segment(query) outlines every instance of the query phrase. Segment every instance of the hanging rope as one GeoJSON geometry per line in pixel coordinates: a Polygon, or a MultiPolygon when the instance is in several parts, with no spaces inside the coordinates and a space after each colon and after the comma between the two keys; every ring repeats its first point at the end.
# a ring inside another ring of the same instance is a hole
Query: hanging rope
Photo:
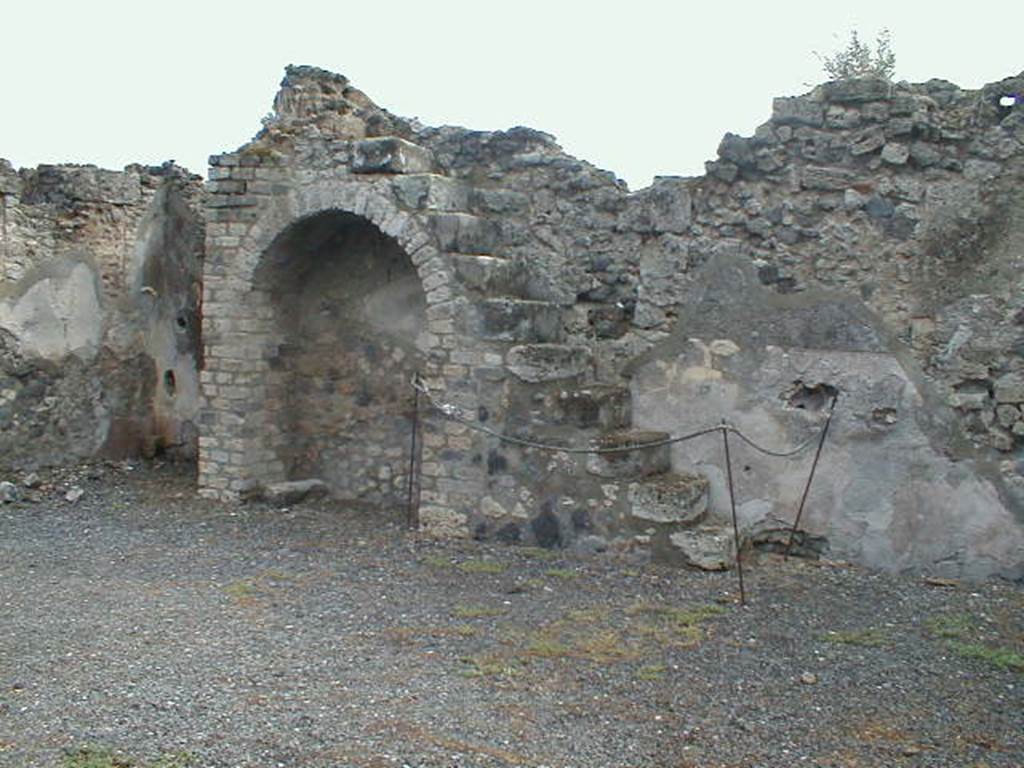
{"type": "Polygon", "coordinates": [[[414,374],[410,385],[426,400],[427,404],[450,420],[461,424],[472,430],[488,435],[506,443],[544,451],[572,454],[595,454],[618,453],[627,450],[655,448],[687,441],[716,432],[731,432],[754,450],[771,457],[788,458],[800,454],[820,438],[817,433],[790,450],[773,450],[762,446],[746,435],[733,425],[726,422],[681,435],[651,441],[612,446],[565,446],[506,435],[479,423],[466,416],[463,409],[456,405],[436,400],[419,374],[414,374]]]}

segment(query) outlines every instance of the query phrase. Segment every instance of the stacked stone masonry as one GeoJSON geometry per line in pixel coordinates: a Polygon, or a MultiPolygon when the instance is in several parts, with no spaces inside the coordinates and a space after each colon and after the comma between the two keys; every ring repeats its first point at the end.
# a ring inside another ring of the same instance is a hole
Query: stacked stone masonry
{"type": "MultiPolygon", "coordinates": [[[[761,444],[783,448],[815,436],[835,395],[837,413],[806,510],[802,541],[876,568],[927,570],[953,576],[1024,575],[1024,184],[1024,75],[969,92],[940,80],[917,85],[861,80],[828,83],[803,96],[775,100],[771,118],[750,137],[727,135],[701,178],[662,177],[633,194],[613,175],[564,154],[550,136],[524,127],[498,133],[422,126],[382,110],[341,76],[308,67],[290,67],[262,131],[239,151],[212,156],[205,201],[200,388],[199,487],[204,496],[232,500],[279,481],[320,478],[336,498],[390,508],[402,503],[408,481],[414,373],[422,375],[435,399],[458,407],[462,422],[426,413],[417,467],[421,525],[434,533],[576,549],[631,548],[702,567],[725,567],[731,556],[720,433],[662,448],[636,449],[636,444],[729,421],[761,444]],[[569,447],[592,445],[612,451],[598,455],[540,449],[501,438],[569,447]]],[[[747,541],[773,542],[794,516],[811,456],[788,460],[761,455],[742,442],[735,447],[740,523],[747,541]]]]}
{"type": "Polygon", "coordinates": [[[48,166],[18,171],[0,159],[0,467],[27,469],[97,456],[135,456],[165,452],[195,457],[198,420],[201,258],[204,249],[202,180],[170,164],[156,168],[132,166],[119,173],[88,166],[48,166]]]}

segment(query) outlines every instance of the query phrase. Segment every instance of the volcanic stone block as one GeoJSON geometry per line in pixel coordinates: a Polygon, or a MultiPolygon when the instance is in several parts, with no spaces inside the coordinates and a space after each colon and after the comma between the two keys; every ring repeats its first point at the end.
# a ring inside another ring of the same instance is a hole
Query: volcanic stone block
{"type": "Polygon", "coordinates": [[[500,227],[492,220],[465,213],[450,212],[431,215],[429,221],[440,248],[446,251],[473,254],[492,254],[496,248],[501,236],[500,227]]]}
{"type": "Polygon", "coordinates": [[[308,479],[296,481],[285,481],[267,484],[258,490],[256,496],[273,505],[287,505],[297,503],[307,498],[313,498],[328,495],[328,485],[320,479],[308,479]]]}
{"type": "Polygon", "coordinates": [[[805,189],[828,191],[837,191],[845,189],[854,183],[856,176],[852,171],[843,168],[815,167],[805,167],[802,173],[801,186],[805,189]]]}
{"type": "Polygon", "coordinates": [[[671,534],[669,538],[672,545],[681,557],[685,565],[707,571],[721,571],[730,569],[735,561],[735,551],[733,534],[730,528],[714,526],[702,526],[698,528],[681,531],[671,534]]]}
{"type": "Polygon", "coordinates": [[[1010,373],[1002,376],[994,381],[994,390],[995,400],[999,403],[1024,403],[1024,375],[1010,373]]]}
{"type": "Polygon", "coordinates": [[[472,290],[493,295],[512,295],[520,290],[524,281],[519,268],[508,260],[494,256],[470,254],[452,254],[451,259],[457,277],[463,285],[472,290]]]}
{"type": "Polygon", "coordinates": [[[450,211],[465,210],[469,204],[468,188],[463,182],[441,175],[429,173],[397,175],[392,182],[392,187],[400,203],[405,207],[420,210],[450,211]]]}
{"type": "Polygon", "coordinates": [[[407,174],[428,173],[434,170],[435,164],[432,153],[427,149],[397,137],[380,137],[357,141],[354,146],[351,168],[354,173],[372,173],[407,174]]]}
{"type": "Polygon", "coordinates": [[[626,479],[647,477],[667,472],[671,467],[670,446],[663,442],[671,436],[667,433],[658,431],[630,430],[624,430],[604,434],[593,441],[593,447],[603,449],[601,453],[589,454],[587,468],[589,473],[602,477],[626,479]]]}
{"type": "Polygon", "coordinates": [[[773,111],[772,120],[777,123],[785,125],[806,125],[814,127],[821,127],[824,122],[824,112],[822,103],[799,97],[781,97],[773,99],[773,111]]]}
{"type": "Polygon", "coordinates": [[[660,523],[687,524],[697,522],[706,515],[708,503],[708,479],[702,475],[692,474],[678,474],[665,476],[630,484],[628,494],[631,515],[641,520],[660,523]]]}
{"type": "Polygon", "coordinates": [[[483,338],[496,340],[515,341],[527,343],[554,342],[559,340],[561,333],[561,310],[559,306],[549,302],[503,298],[480,301],[476,306],[475,316],[476,324],[475,332],[483,338]]]}
{"type": "Polygon", "coordinates": [[[825,83],[821,87],[824,96],[827,101],[833,103],[856,103],[888,99],[892,95],[893,86],[888,80],[877,78],[849,78],[825,83]]]}
{"type": "Polygon", "coordinates": [[[590,361],[589,352],[586,348],[554,344],[533,344],[513,347],[508,354],[506,364],[511,373],[523,381],[534,383],[576,378],[582,375],[590,361]]]}

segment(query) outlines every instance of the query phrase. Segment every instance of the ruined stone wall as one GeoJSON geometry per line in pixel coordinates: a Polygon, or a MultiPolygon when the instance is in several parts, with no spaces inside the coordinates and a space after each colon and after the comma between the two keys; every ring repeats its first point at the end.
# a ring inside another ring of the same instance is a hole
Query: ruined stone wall
{"type": "Polygon", "coordinates": [[[0,466],[25,468],[95,457],[148,454],[165,449],[189,453],[195,451],[198,393],[199,286],[203,243],[200,181],[173,166],[158,168],[131,167],[120,173],[87,166],[45,166],[17,171],[0,160],[0,446],[0,466]]]}
{"type": "MultiPolygon", "coordinates": [[[[805,538],[839,556],[887,568],[926,568],[958,575],[1019,574],[1023,561],[1020,400],[1021,107],[1000,107],[1000,96],[1022,91],[1019,77],[972,93],[938,82],[914,86],[862,81],[828,84],[803,97],[777,100],[772,118],[749,139],[728,135],[704,178],[661,178],[632,194],[614,176],[564,154],[550,136],[523,127],[500,133],[423,127],[386,113],[337,74],[290,67],[264,132],[239,152],[213,157],[204,322],[207,364],[202,380],[211,411],[201,441],[201,484],[208,495],[233,496],[262,481],[324,470],[284,461],[277,447],[290,440],[277,398],[268,388],[284,328],[258,278],[278,236],[304,219],[335,210],[364,221],[393,239],[412,265],[425,297],[425,324],[413,343],[435,397],[458,406],[466,424],[433,415],[423,438],[422,522],[435,531],[555,546],[646,548],[692,562],[725,563],[720,524],[727,509],[719,441],[707,440],[636,451],[628,447],[727,420],[768,446],[795,445],[820,429],[831,393],[840,396],[833,433],[808,504],[805,538]],[[537,450],[502,438],[612,449],[603,456],[537,450]]],[[[791,521],[810,457],[786,462],[749,451],[738,445],[740,509],[745,533],[752,541],[791,521]]],[[[348,425],[317,448],[355,436],[348,425]]],[[[327,302],[336,311],[352,299],[339,295],[327,302]]]]}

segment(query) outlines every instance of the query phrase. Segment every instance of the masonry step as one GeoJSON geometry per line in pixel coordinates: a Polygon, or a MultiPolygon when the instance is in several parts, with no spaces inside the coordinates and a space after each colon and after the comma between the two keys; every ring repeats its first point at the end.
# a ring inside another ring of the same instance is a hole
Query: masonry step
{"type": "Polygon", "coordinates": [[[611,449],[601,453],[589,454],[587,462],[587,472],[598,477],[621,479],[638,479],[667,473],[671,466],[670,445],[664,443],[651,447],[638,447],[667,440],[671,436],[667,432],[644,430],[625,429],[605,433],[594,439],[591,444],[596,448],[611,449]]]}
{"type": "Polygon", "coordinates": [[[426,218],[441,250],[456,253],[493,255],[501,241],[500,226],[492,220],[466,213],[456,212],[441,212],[427,214],[426,218]]]}
{"type": "Polygon", "coordinates": [[[704,475],[692,473],[672,473],[658,476],[645,478],[641,481],[630,483],[627,490],[628,514],[638,525],[652,523],[679,527],[696,525],[704,519],[708,510],[709,481],[704,475]]]}
{"type": "Polygon", "coordinates": [[[481,338],[490,340],[519,342],[524,344],[537,343],[554,343],[560,341],[562,330],[562,306],[550,302],[522,299],[511,297],[500,297],[482,300],[475,303],[471,321],[471,332],[481,338]]]}
{"type": "Polygon", "coordinates": [[[511,261],[497,255],[450,253],[449,257],[453,264],[456,276],[466,288],[484,295],[529,298],[529,281],[522,264],[511,261]]]}
{"type": "Polygon", "coordinates": [[[416,173],[395,176],[391,183],[393,191],[400,204],[407,208],[419,211],[454,212],[465,211],[469,208],[470,188],[464,181],[447,177],[436,173],[416,173]]]}
{"type": "Polygon", "coordinates": [[[589,349],[585,347],[548,343],[511,346],[506,356],[506,368],[519,380],[530,383],[538,383],[580,379],[591,365],[591,354],[589,349]]]}

